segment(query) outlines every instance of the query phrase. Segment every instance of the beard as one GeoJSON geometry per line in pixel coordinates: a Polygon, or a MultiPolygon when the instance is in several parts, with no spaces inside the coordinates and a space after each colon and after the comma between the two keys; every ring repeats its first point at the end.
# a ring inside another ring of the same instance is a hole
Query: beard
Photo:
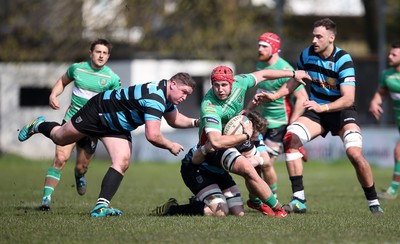
{"type": "Polygon", "coordinates": [[[272,55],[265,55],[259,54],[258,56],[258,60],[264,62],[265,62],[269,61],[272,55]]]}

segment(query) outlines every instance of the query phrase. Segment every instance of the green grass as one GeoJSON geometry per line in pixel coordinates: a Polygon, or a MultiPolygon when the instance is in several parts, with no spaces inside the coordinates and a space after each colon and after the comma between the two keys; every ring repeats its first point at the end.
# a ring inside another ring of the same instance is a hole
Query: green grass
{"type": "MultiPolygon", "coordinates": [[[[290,215],[285,219],[278,219],[264,216],[246,207],[246,216],[241,218],[231,216],[223,218],[201,217],[159,217],[149,216],[149,210],[173,196],[182,203],[186,203],[191,194],[184,185],[179,172],[179,164],[146,163],[132,164],[112,202],[113,206],[124,211],[123,217],[97,218],[88,217],[97,198],[103,176],[109,166],[108,161],[97,160],[93,161],[87,175],[88,190],[85,196],[79,196],[75,191],[72,160],[64,169],[61,182],[53,196],[52,210],[48,212],[37,211],[41,199],[44,176],[52,160],[34,161],[10,155],[2,155],[0,159],[0,243],[190,243],[378,243],[400,243],[400,199],[395,201],[380,201],[385,211],[385,216],[373,216],[369,211],[362,191],[356,179],[354,170],[348,161],[327,164],[316,162],[310,162],[305,165],[304,181],[308,203],[308,213],[304,215],[290,215]]],[[[280,161],[276,164],[279,180],[279,198],[284,202],[289,201],[291,194],[290,185],[284,164],[280,161]]],[[[391,169],[373,168],[377,189],[388,186],[391,178],[391,169]]],[[[242,190],[242,196],[247,197],[242,178],[234,177],[242,190]]]]}

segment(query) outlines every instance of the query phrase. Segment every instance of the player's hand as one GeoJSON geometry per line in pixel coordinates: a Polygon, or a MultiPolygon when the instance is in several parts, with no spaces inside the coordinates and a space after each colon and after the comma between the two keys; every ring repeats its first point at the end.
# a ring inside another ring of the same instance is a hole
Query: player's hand
{"type": "Polygon", "coordinates": [[[258,105],[262,102],[271,102],[276,100],[274,94],[265,92],[261,92],[256,94],[255,95],[252,102],[253,104],[258,105]]]}
{"type": "Polygon", "coordinates": [[[311,78],[307,71],[301,70],[297,70],[295,71],[295,75],[294,79],[298,82],[304,85],[306,85],[305,79],[306,80],[311,80],[311,78]]]}
{"type": "Polygon", "coordinates": [[[311,101],[307,100],[303,103],[303,107],[304,106],[306,110],[312,110],[318,113],[322,112],[324,111],[320,104],[319,104],[314,101],[311,101]]]}
{"type": "Polygon", "coordinates": [[[250,139],[253,133],[253,125],[251,121],[249,120],[248,122],[244,123],[243,122],[243,121],[240,122],[243,128],[243,133],[247,133],[250,137],[250,139]]]}
{"type": "Polygon", "coordinates": [[[205,148],[205,150],[207,153],[215,151],[215,150],[212,146],[211,142],[208,140],[207,140],[204,146],[205,148]]]}
{"type": "Polygon", "coordinates": [[[50,96],[49,99],[49,105],[52,109],[56,110],[60,109],[59,102],[56,96],[50,96]]]}
{"type": "Polygon", "coordinates": [[[173,155],[178,156],[178,155],[181,151],[185,151],[184,150],[183,146],[177,143],[173,142],[171,148],[169,150],[173,155]]]}
{"type": "Polygon", "coordinates": [[[376,120],[379,120],[383,112],[383,110],[381,106],[379,104],[375,103],[371,103],[370,106],[369,110],[373,116],[376,120]]]}

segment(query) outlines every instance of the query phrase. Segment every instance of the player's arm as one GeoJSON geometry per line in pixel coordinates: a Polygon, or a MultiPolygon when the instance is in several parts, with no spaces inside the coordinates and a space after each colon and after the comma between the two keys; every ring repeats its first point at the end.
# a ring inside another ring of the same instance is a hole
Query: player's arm
{"type": "Polygon", "coordinates": [[[203,145],[198,148],[194,152],[192,156],[192,163],[195,164],[200,164],[204,162],[206,154],[210,152],[215,151],[212,147],[211,143],[208,141],[203,145]]]}
{"type": "Polygon", "coordinates": [[[263,92],[255,94],[252,101],[256,106],[262,102],[271,102],[276,100],[293,92],[300,84],[294,79],[290,79],[285,83],[274,93],[263,92]]]}
{"type": "Polygon", "coordinates": [[[60,107],[59,102],[57,98],[63,92],[65,87],[70,83],[73,81],[73,80],[68,77],[66,73],[60,77],[56,82],[52,89],[51,93],[49,97],[49,104],[51,108],[55,109],[59,109],[60,107]]]}
{"type": "Polygon", "coordinates": [[[274,80],[280,78],[293,78],[294,81],[298,82],[298,86],[300,82],[301,84],[305,85],[305,82],[302,80],[311,80],[311,78],[306,71],[302,70],[292,71],[294,70],[273,70],[266,69],[258,71],[251,73],[255,76],[256,80],[256,85],[261,82],[268,80],[274,80]]]}
{"type": "Polygon", "coordinates": [[[303,114],[304,110],[304,102],[308,100],[308,95],[305,88],[303,87],[302,87],[298,90],[293,92],[293,96],[295,97],[295,102],[293,111],[290,118],[289,123],[290,124],[295,121],[303,114]]]}
{"type": "Polygon", "coordinates": [[[251,122],[249,123],[242,123],[244,134],[230,135],[222,135],[221,131],[213,130],[207,131],[207,128],[206,131],[208,140],[212,146],[215,150],[230,148],[235,146],[250,138],[253,132],[253,127],[251,122]]]}
{"type": "Polygon", "coordinates": [[[199,121],[198,119],[190,118],[182,114],[177,110],[179,109],[175,109],[175,110],[164,114],[164,117],[169,125],[174,128],[189,128],[198,127],[199,125],[199,121]]]}
{"type": "Polygon", "coordinates": [[[341,85],[340,88],[341,94],[342,96],[338,99],[328,104],[327,103],[326,111],[328,111],[333,112],[342,110],[353,105],[355,101],[355,86],[349,85],[341,85]]]}
{"type": "Polygon", "coordinates": [[[383,113],[383,109],[381,106],[381,105],[383,102],[388,93],[388,89],[385,87],[379,87],[375,93],[370,103],[370,105],[369,110],[376,120],[379,120],[382,113],[383,113]]]}
{"type": "Polygon", "coordinates": [[[170,152],[176,156],[180,153],[179,152],[183,151],[183,147],[179,144],[171,141],[164,137],[164,135],[162,134],[160,129],[161,125],[161,120],[146,120],[145,123],[145,135],[147,140],[153,145],[157,147],[169,150],[170,152]]]}
{"type": "Polygon", "coordinates": [[[321,105],[317,103],[314,101],[308,101],[304,102],[304,106],[306,109],[313,110],[318,113],[329,112],[341,111],[342,110],[353,105],[355,100],[355,86],[349,85],[341,85],[340,88],[341,94],[342,96],[336,100],[330,103],[321,105]]]}

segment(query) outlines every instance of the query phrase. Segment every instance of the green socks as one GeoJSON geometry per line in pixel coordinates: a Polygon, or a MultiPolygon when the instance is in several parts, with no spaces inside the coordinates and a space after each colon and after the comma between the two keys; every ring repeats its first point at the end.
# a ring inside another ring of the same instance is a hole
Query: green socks
{"type": "MultiPolygon", "coordinates": [[[[59,181],[61,176],[60,170],[59,172],[58,169],[54,168],[55,167],[50,167],[48,170],[46,177],[47,178],[51,178],[57,181],[59,181]]],[[[53,193],[54,189],[54,187],[46,185],[44,187],[44,194],[43,192],[44,197],[49,196],[53,193]]]]}
{"type": "Polygon", "coordinates": [[[271,196],[265,200],[263,202],[273,209],[278,205],[278,201],[272,193],[271,196]]]}

